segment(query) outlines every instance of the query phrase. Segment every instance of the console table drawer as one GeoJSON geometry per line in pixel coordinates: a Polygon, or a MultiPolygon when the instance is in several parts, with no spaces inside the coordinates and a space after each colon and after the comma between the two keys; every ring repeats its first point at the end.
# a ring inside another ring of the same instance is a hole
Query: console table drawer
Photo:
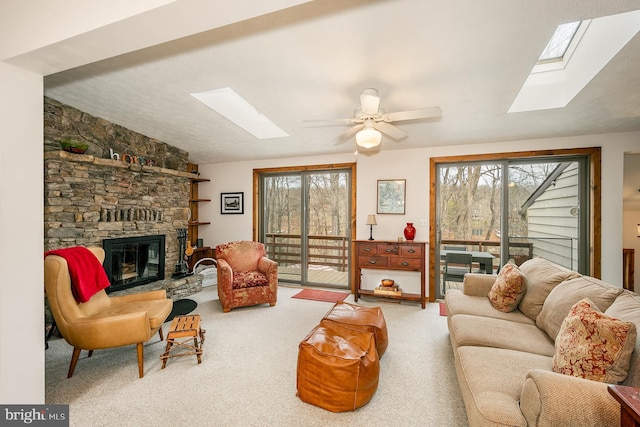
{"type": "Polygon", "coordinates": [[[378,244],[378,254],[383,255],[398,255],[399,253],[399,249],[398,245],[394,244],[378,244]]]}
{"type": "Polygon", "coordinates": [[[377,256],[360,256],[358,261],[360,268],[387,268],[389,265],[389,259],[385,257],[377,256]]]}
{"type": "Polygon", "coordinates": [[[402,245],[400,248],[400,255],[404,256],[405,257],[415,257],[419,258],[423,256],[422,246],[420,245],[402,245]]]}
{"type": "Polygon", "coordinates": [[[377,246],[376,244],[372,244],[358,243],[357,248],[358,255],[374,255],[378,253],[377,250],[377,246]]]}
{"type": "Polygon", "coordinates": [[[399,258],[390,258],[390,264],[391,268],[396,269],[416,270],[420,270],[422,265],[421,260],[416,258],[407,258],[403,259],[398,257],[399,258]]]}

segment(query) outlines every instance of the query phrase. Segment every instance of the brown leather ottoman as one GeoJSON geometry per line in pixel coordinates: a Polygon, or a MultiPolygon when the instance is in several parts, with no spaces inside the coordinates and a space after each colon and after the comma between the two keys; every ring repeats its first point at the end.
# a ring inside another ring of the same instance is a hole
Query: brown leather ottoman
{"type": "Polygon", "coordinates": [[[385,318],[380,307],[372,307],[370,308],[343,302],[339,302],[325,315],[324,319],[330,321],[347,325],[351,328],[366,331],[372,332],[374,335],[379,358],[385,353],[388,345],[388,336],[385,318]]]}
{"type": "Polygon", "coordinates": [[[377,389],[379,374],[379,360],[374,337],[371,332],[356,330],[336,323],[323,320],[307,336],[299,345],[297,368],[297,394],[302,401],[323,408],[332,412],[341,412],[354,410],[369,402],[377,389]]]}

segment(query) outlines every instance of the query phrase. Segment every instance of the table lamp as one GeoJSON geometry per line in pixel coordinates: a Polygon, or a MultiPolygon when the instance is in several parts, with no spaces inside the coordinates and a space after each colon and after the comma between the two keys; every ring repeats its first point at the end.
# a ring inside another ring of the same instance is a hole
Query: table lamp
{"type": "Polygon", "coordinates": [[[375,215],[368,215],[366,222],[367,223],[365,224],[370,226],[370,236],[368,240],[374,240],[374,239],[372,235],[372,229],[373,225],[377,225],[375,215]]]}

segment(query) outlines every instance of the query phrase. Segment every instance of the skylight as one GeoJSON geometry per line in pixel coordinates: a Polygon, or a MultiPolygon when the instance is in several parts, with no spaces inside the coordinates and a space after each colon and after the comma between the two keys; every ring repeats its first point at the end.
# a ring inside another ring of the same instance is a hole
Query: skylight
{"type": "Polygon", "coordinates": [[[224,88],[190,94],[195,98],[259,139],[266,139],[290,136],[260,112],[247,101],[239,95],[232,88],[226,87],[224,88]]]}
{"type": "Polygon", "coordinates": [[[561,60],[564,56],[582,21],[577,21],[575,22],[567,23],[559,25],[552,36],[541,55],[539,58],[539,62],[544,62],[561,60]]]}
{"type": "Polygon", "coordinates": [[[541,60],[534,66],[515,99],[508,112],[513,113],[566,107],[571,101],[640,30],[640,10],[581,21],[573,33],[562,31],[564,43],[549,42],[550,49],[545,49],[541,60]],[[564,52],[560,58],[558,52],[564,52]],[[567,48],[562,47],[566,42],[567,48]]]}

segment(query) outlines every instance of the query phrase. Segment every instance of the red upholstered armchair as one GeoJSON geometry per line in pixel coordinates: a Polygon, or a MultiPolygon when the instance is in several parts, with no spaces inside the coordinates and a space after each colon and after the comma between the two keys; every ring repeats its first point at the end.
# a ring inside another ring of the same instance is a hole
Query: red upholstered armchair
{"type": "Polygon", "coordinates": [[[277,299],[278,265],[275,261],[266,258],[264,243],[249,241],[236,241],[216,246],[216,255],[218,274],[218,295],[224,312],[228,312],[234,308],[267,303],[274,307],[277,299]]]}

